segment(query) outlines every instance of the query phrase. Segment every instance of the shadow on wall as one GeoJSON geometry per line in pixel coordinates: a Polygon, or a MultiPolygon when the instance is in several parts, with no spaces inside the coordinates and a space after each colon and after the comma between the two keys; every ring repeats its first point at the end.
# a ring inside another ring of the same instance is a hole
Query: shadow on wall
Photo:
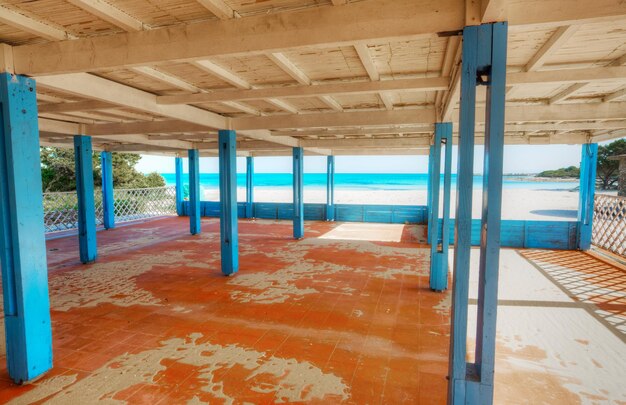
{"type": "Polygon", "coordinates": [[[548,216],[555,217],[569,218],[576,219],[577,217],[577,210],[568,210],[552,209],[547,210],[534,210],[530,211],[530,213],[538,215],[548,216]]]}

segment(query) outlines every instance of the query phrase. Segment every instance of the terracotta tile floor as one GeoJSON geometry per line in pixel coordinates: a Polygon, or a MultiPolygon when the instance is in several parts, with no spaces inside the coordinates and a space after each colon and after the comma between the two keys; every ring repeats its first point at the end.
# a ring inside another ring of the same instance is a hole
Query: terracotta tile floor
{"type": "MultiPolygon", "coordinates": [[[[76,236],[48,241],[55,369],[31,385],[15,386],[10,382],[3,357],[0,361],[0,403],[13,399],[18,403],[91,403],[103,400],[136,403],[264,403],[305,401],[315,403],[445,403],[449,336],[449,294],[432,293],[428,288],[428,251],[422,247],[424,227],[400,227],[397,243],[341,239],[341,223],[306,223],[306,238],[297,242],[291,238],[291,222],[240,221],[240,271],[232,277],[222,277],[219,268],[219,225],[216,219],[203,219],[202,235],[189,236],[187,218],[169,218],[98,232],[99,260],[94,265],[79,265],[76,236]],[[333,230],[332,239],[323,236],[333,230]]],[[[355,234],[353,226],[345,234],[355,234]]],[[[390,233],[383,239],[394,240],[390,233]]]]}

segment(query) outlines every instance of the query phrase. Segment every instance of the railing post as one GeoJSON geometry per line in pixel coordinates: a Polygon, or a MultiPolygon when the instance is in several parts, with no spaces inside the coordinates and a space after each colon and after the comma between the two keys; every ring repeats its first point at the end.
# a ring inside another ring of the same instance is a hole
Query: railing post
{"type": "Polygon", "coordinates": [[[432,230],[433,224],[431,220],[432,216],[433,191],[432,191],[435,180],[433,173],[435,165],[435,146],[431,145],[429,148],[428,163],[427,191],[427,216],[428,220],[427,227],[427,243],[432,244],[431,238],[432,234],[432,230]]]}
{"type": "Polygon", "coordinates": [[[299,147],[294,147],[293,150],[293,234],[294,238],[299,239],[303,238],[304,234],[304,215],[303,192],[303,148],[299,147]]]}
{"type": "Polygon", "coordinates": [[[335,157],[331,155],[332,156],[327,156],[327,172],[326,203],[326,221],[335,221],[334,193],[334,186],[335,164],[335,157]]]}
{"type": "Polygon", "coordinates": [[[199,151],[195,149],[188,150],[189,172],[189,206],[190,228],[190,232],[193,236],[201,232],[200,197],[199,172],[199,151]]]}
{"type": "Polygon", "coordinates": [[[93,164],[93,152],[90,136],[76,135],[74,139],[75,165],[77,198],[78,204],[78,228],[80,259],[82,263],[87,264],[95,261],[97,257],[96,228],[95,206],[94,197],[93,164]]]}
{"type": "Polygon", "coordinates": [[[111,152],[103,151],[101,154],[102,187],[103,217],[103,224],[105,229],[110,229],[115,228],[114,197],[113,180],[112,157],[111,152]]]}
{"type": "Polygon", "coordinates": [[[238,224],[237,195],[236,148],[236,133],[232,130],[219,130],[219,175],[220,197],[220,224],[221,246],[221,270],[224,275],[231,275],[237,272],[239,267],[238,256],[238,224]]]}
{"type": "Polygon", "coordinates": [[[34,379],[52,368],[52,344],[46,254],[39,144],[38,114],[34,79],[0,72],[0,255],[4,309],[4,325],[6,337],[6,359],[9,375],[16,384],[34,379]]]}
{"type": "Polygon", "coordinates": [[[457,207],[455,223],[456,227],[454,270],[454,287],[452,297],[452,320],[448,402],[452,404],[482,404],[489,405],[493,403],[493,388],[500,239],[505,96],[507,33],[507,22],[465,27],[463,31],[459,133],[459,157],[457,175],[457,207]],[[468,299],[471,241],[475,117],[477,85],[487,85],[485,128],[485,152],[483,180],[483,192],[477,312],[475,363],[468,364],[466,359],[467,347],[468,299]]]}
{"type": "Polygon", "coordinates": [[[593,222],[594,204],[598,147],[597,143],[588,143],[581,146],[582,151],[581,156],[579,198],[578,219],[578,234],[577,241],[579,250],[586,250],[590,249],[591,245],[593,222]]]}
{"type": "Polygon", "coordinates": [[[254,214],[253,210],[254,204],[254,158],[251,156],[247,156],[246,159],[246,218],[253,218],[254,214]]]}
{"type": "Polygon", "coordinates": [[[430,237],[431,247],[430,289],[437,291],[442,291],[448,289],[448,260],[449,238],[449,223],[451,172],[452,144],[452,123],[435,123],[435,138],[433,160],[433,169],[432,174],[433,180],[431,190],[431,215],[429,218],[430,229],[433,235],[430,237]],[[444,165],[444,186],[443,205],[442,228],[439,228],[440,184],[440,165],[442,146],[445,146],[444,165]]]}
{"type": "Polygon", "coordinates": [[[183,159],[180,157],[175,157],[175,193],[176,211],[178,216],[183,216],[183,192],[184,194],[183,185],[183,178],[182,180],[183,172],[183,159]]]}

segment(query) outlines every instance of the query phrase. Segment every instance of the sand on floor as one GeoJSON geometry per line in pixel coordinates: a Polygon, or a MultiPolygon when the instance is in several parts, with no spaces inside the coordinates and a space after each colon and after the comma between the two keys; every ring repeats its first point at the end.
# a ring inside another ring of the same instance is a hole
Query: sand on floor
{"type": "MultiPolygon", "coordinates": [[[[556,220],[571,221],[576,220],[579,196],[577,191],[557,190],[505,189],[503,193],[502,212],[502,219],[556,220]]],[[[335,204],[378,204],[401,205],[426,205],[426,190],[395,190],[335,189],[335,204]]],[[[254,202],[292,202],[292,191],[288,188],[282,187],[254,187],[254,202]]],[[[304,188],[304,203],[326,203],[326,192],[324,188],[304,188]]],[[[482,202],[482,193],[479,189],[473,192],[473,218],[480,218],[482,202]]],[[[215,189],[204,189],[204,201],[219,201],[219,191],[215,189]]],[[[456,194],[453,190],[452,195],[451,214],[454,218],[456,203],[456,194]]],[[[245,188],[238,188],[238,201],[245,201],[245,188]]]]}

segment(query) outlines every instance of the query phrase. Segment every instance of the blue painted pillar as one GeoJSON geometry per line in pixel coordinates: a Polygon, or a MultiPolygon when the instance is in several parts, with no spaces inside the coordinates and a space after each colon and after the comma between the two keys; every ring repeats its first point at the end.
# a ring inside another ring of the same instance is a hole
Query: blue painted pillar
{"type": "Polygon", "coordinates": [[[86,264],[94,262],[97,258],[96,225],[94,194],[93,167],[93,163],[92,159],[93,153],[91,141],[91,136],[75,135],[74,140],[75,168],[78,209],[78,228],[80,259],[82,263],[86,264]]]}
{"type": "Polygon", "coordinates": [[[437,291],[442,291],[448,289],[448,260],[450,217],[451,177],[452,146],[452,123],[435,123],[434,165],[432,175],[434,179],[431,190],[432,195],[431,216],[428,223],[432,223],[431,250],[430,289],[437,291]],[[444,149],[444,177],[442,225],[441,230],[439,226],[440,188],[441,166],[440,162],[441,158],[442,148],[444,149]]]}
{"type": "Polygon", "coordinates": [[[432,190],[435,179],[433,172],[435,165],[434,158],[435,160],[435,146],[431,145],[429,149],[428,162],[427,194],[427,216],[428,220],[427,229],[427,243],[431,244],[432,227],[433,225],[431,220],[432,216],[432,201],[433,195],[432,190]]]}
{"type": "Polygon", "coordinates": [[[4,311],[4,323],[6,338],[6,358],[9,375],[14,382],[20,383],[34,379],[52,368],[52,344],[46,254],[39,144],[39,136],[35,81],[26,77],[0,73],[0,254],[4,311]]]}
{"type": "Polygon", "coordinates": [[[183,159],[180,157],[175,157],[175,195],[176,207],[177,215],[179,216],[183,215],[183,196],[184,192],[182,175],[183,177],[183,159]]]}
{"type": "Polygon", "coordinates": [[[299,147],[294,147],[293,150],[293,234],[294,238],[299,239],[303,238],[304,234],[304,214],[303,191],[303,148],[299,147]]]}
{"type": "Polygon", "coordinates": [[[583,250],[590,250],[592,235],[596,175],[598,146],[596,143],[582,144],[582,150],[580,170],[579,204],[578,215],[578,249],[583,250]]]}
{"type": "Polygon", "coordinates": [[[115,228],[113,181],[112,156],[111,152],[103,151],[101,154],[102,185],[103,216],[103,222],[105,229],[110,229],[115,228]]]}
{"type": "Polygon", "coordinates": [[[221,246],[221,265],[222,273],[228,276],[237,272],[239,267],[238,256],[238,226],[237,193],[236,150],[236,133],[232,130],[219,130],[219,174],[220,196],[220,224],[221,246]]]}
{"type": "Polygon", "coordinates": [[[493,403],[493,389],[500,238],[505,99],[507,34],[507,23],[495,23],[468,27],[463,30],[461,81],[461,104],[459,124],[459,157],[457,175],[457,207],[455,225],[456,230],[452,302],[452,319],[448,402],[452,404],[484,404],[489,405],[493,403]],[[479,84],[487,86],[487,96],[485,106],[485,152],[483,180],[483,188],[476,334],[475,363],[466,363],[467,346],[468,299],[471,241],[472,198],[476,88],[479,84]]]}
{"type": "Polygon", "coordinates": [[[189,206],[190,228],[190,232],[193,236],[201,232],[200,197],[199,172],[199,151],[195,149],[188,150],[189,172],[189,206]]]}
{"type": "Polygon", "coordinates": [[[254,160],[253,156],[247,156],[246,159],[246,218],[253,218],[254,216],[254,160]]]}
{"type": "Polygon", "coordinates": [[[327,181],[326,198],[326,221],[335,221],[334,193],[334,186],[335,164],[335,156],[327,156],[327,181]]]}

